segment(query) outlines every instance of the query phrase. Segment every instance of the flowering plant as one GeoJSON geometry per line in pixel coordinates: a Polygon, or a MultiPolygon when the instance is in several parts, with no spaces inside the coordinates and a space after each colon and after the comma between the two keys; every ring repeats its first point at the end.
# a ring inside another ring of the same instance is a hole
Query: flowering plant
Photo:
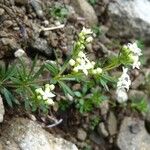
{"type": "Polygon", "coordinates": [[[142,55],[141,49],[138,47],[136,42],[132,44],[130,43],[124,46],[123,47],[118,55],[111,58],[109,63],[100,64],[90,60],[86,55],[85,49],[87,44],[91,43],[93,40],[93,34],[92,30],[83,28],[78,37],[78,40],[74,43],[74,47],[71,55],[68,59],[62,66],[56,62],[48,61],[37,67],[37,56],[32,64],[31,68],[26,68],[24,61],[27,57],[24,51],[21,49],[15,52],[15,55],[18,59],[20,63],[18,65],[6,68],[1,66],[0,71],[0,92],[5,98],[9,105],[12,107],[14,101],[17,105],[21,102],[17,99],[22,99],[25,104],[25,109],[32,109],[32,111],[41,110],[48,113],[49,108],[57,103],[61,103],[55,99],[55,98],[61,94],[56,90],[60,91],[60,87],[61,88],[65,96],[64,100],[68,100],[68,103],[74,103],[81,112],[88,111],[92,110],[93,107],[97,107],[103,100],[108,98],[103,96],[104,91],[102,87],[109,91],[108,84],[111,83],[115,84],[115,79],[109,75],[109,71],[123,65],[123,73],[119,79],[117,83],[116,98],[117,102],[122,103],[127,101],[128,97],[127,93],[130,87],[131,83],[130,76],[128,75],[128,71],[132,65],[132,69],[140,69],[140,65],[141,65],[139,57],[142,55]],[[72,85],[75,83],[79,83],[84,87],[79,89],[73,90],[72,85]],[[48,77],[44,77],[44,73],[48,73],[48,77]]]}

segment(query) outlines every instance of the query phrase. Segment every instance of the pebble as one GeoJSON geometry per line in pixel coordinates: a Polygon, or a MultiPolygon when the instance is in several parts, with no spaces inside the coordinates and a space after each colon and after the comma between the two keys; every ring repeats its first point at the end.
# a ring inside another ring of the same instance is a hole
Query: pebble
{"type": "Polygon", "coordinates": [[[77,138],[82,141],[85,141],[86,137],[87,139],[87,134],[81,127],[79,130],[78,128],[77,134],[77,138]]]}
{"type": "Polygon", "coordinates": [[[1,17],[4,13],[5,12],[4,9],[0,8],[0,15],[1,17]]]}

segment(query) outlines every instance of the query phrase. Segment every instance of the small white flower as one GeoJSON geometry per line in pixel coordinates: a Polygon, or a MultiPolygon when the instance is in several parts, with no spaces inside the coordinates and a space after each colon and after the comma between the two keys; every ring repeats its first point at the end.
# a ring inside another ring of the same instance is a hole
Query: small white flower
{"type": "Polygon", "coordinates": [[[72,59],[70,59],[69,63],[72,67],[73,66],[75,65],[75,61],[72,59]]]}
{"type": "Polygon", "coordinates": [[[18,58],[23,56],[25,53],[26,52],[22,49],[18,49],[14,54],[17,59],[18,56],[18,58]]]}
{"type": "Polygon", "coordinates": [[[143,55],[142,54],[142,52],[140,48],[139,49],[136,42],[135,42],[132,44],[130,43],[127,45],[130,50],[135,54],[139,56],[143,55]]]}
{"type": "Polygon", "coordinates": [[[84,26],[81,32],[82,33],[86,35],[88,34],[92,34],[93,33],[91,29],[86,29],[84,26]]]}
{"type": "Polygon", "coordinates": [[[35,91],[37,94],[37,98],[38,100],[42,100],[46,101],[47,104],[52,105],[54,104],[53,100],[51,99],[56,96],[50,91],[52,90],[56,87],[52,84],[51,85],[47,84],[45,86],[45,90],[44,90],[41,88],[36,89],[35,91]]]}
{"type": "Polygon", "coordinates": [[[87,38],[86,41],[87,43],[91,43],[93,40],[93,36],[92,38],[91,36],[87,38]]]}
{"type": "Polygon", "coordinates": [[[96,70],[97,74],[101,74],[102,73],[102,69],[101,68],[97,68],[96,70]]]}
{"type": "Polygon", "coordinates": [[[81,50],[78,54],[78,57],[83,58],[81,57],[85,57],[85,55],[81,50]]]}
{"type": "Polygon", "coordinates": [[[79,71],[78,67],[74,67],[73,70],[74,72],[78,72],[79,71]]]}
{"type": "Polygon", "coordinates": [[[39,88],[34,91],[38,94],[42,94],[41,93],[43,94],[43,89],[41,88],[39,88]]]}
{"type": "Polygon", "coordinates": [[[46,100],[46,103],[49,105],[54,105],[55,104],[53,100],[49,98],[49,99],[46,100]]]}
{"type": "Polygon", "coordinates": [[[118,88],[116,91],[116,98],[119,103],[123,103],[127,101],[128,100],[128,96],[126,90],[123,88],[118,88]]]}
{"type": "Polygon", "coordinates": [[[54,90],[55,88],[56,87],[52,84],[49,86],[50,90],[54,90]]]}
{"type": "Polygon", "coordinates": [[[97,70],[95,69],[93,69],[92,72],[92,74],[97,74],[97,70]]]}
{"type": "Polygon", "coordinates": [[[129,90],[130,84],[131,86],[131,81],[129,75],[127,74],[128,70],[128,68],[124,68],[123,66],[123,72],[121,76],[118,80],[117,85],[118,88],[124,88],[128,90],[129,90]]]}
{"type": "Polygon", "coordinates": [[[135,68],[140,69],[141,62],[139,60],[139,56],[137,55],[132,55],[131,58],[133,61],[132,68],[135,69],[135,68]]]}

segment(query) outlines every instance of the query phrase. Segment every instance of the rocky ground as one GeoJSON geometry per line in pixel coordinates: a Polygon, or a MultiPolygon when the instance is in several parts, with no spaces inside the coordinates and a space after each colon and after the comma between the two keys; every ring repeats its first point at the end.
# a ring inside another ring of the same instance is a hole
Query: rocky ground
{"type": "MultiPolygon", "coordinates": [[[[131,72],[133,84],[129,92],[129,99],[136,98],[144,98],[149,103],[149,77],[150,71],[149,67],[150,55],[150,49],[149,45],[150,39],[150,15],[148,11],[150,8],[150,4],[149,0],[135,0],[131,1],[119,0],[98,0],[92,5],[85,0],[0,0],[0,64],[14,62],[14,53],[17,49],[21,48],[26,51],[28,56],[27,63],[30,64],[30,60],[37,54],[39,54],[39,62],[45,60],[55,60],[54,52],[58,55],[59,62],[63,64],[64,60],[69,56],[73,46],[74,41],[77,39],[77,35],[84,26],[94,28],[96,36],[93,43],[85,47],[90,58],[94,60],[114,55],[118,52],[121,45],[133,40],[138,39],[143,40],[145,45],[142,58],[143,64],[142,69],[131,72]],[[63,13],[60,13],[60,7],[65,8],[63,13]]],[[[49,122],[46,117],[38,114],[31,114],[19,107],[14,109],[6,107],[4,111],[3,101],[0,96],[0,118],[1,126],[0,149],[9,150],[55,150],[75,150],[79,149],[84,150],[106,150],[113,149],[128,150],[132,149],[139,150],[149,150],[150,144],[150,112],[142,113],[136,110],[134,111],[129,107],[113,107],[109,105],[109,101],[104,101],[99,108],[96,108],[93,112],[82,115],[73,108],[68,109],[64,112],[55,113],[55,117],[64,119],[62,123],[56,127],[50,128],[46,126],[49,122]],[[91,121],[95,116],[99,118],[91,121]]],[[[114,100],[114,91],[110,89],[109,98],[114,100]]],[[[78,84],[73,87],[75,89],[81,87],[78,84]]],[[[118,70],[111,75],[120,74],[118,70]]]]}

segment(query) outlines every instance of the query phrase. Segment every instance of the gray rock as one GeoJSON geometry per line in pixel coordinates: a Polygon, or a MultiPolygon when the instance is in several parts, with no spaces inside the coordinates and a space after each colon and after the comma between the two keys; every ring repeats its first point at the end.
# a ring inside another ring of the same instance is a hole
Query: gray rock
{"type": "Polygon", "coordinates": [[[110,112],[109,116],[108,117],[108,130],[110,135],[115,135],[117,132],[117,121],[116,117],[113,112],[110,112]]]}
{"type": "Polygon", "coordinates": [[[4,14],[5,10],[1,8],[0,9],[0,16],[2,16],[4,14]]]}
{"type": "Polygon", "coordinates": [[[5,113],[5,111],[2,98],[0,94],[0,123],[3,122],[3,117],[5,113]]]}
{"type": "Polygon", "coordinates": [[[85,140],[87,136],[87,133],[82,129],[78,129],[77,134],[77,138],[82,141],[86,141],[85,140]]]}
{"type": "Polygon", "coordinates": [[[12,150],[78,150],[76,146],[73,144],[61,138],[57,138],[45,131],[41,126],[34,122],[27,119],[21,118],[14,118],[5,126],[5,130],[4,128],[1,138],[0,136],[0,142],[2,145],[4,150],[11,150],[13,146],[15,148],[12,150]]]}
{"type": "Polygon", "coordinates": [[[34,39],[36,40],[32,42],[31,41],[30,48],[36,51],[41,52],[47,55],[47,56],[51,56],[53,52],[53,50],[49,45],[47,41],[48,40],[46,40],[42,38],[36,38],[38,39],[34,39]]]}
{"type": "Polygon", "coordinates": [[[117,144],[120,149],[121,150],[149,150],[150,144],[150,136],[145,129],[144,122],[144,121],[137,118],[125,117],[122,123],[118,137],[117,142],[117,144]]]}
{"type": "Polygon", "coordinates": [[[4,46],[8,46],[11,50],[15,50],[19,48],[20,47],[17,43],[17,41],[13,38],[1,38],[0,40],[4,46]]]}
{"type": "Polygon", "coordinates": [[[129,99],[132,100],[133,99],[142,100],[144,98],[146,101],[148,97],[143,91],[137,90],[131,90],[133,89],[129,90],[129,94],[127,95],[129,95],[129,99]]]}
{"type": "Polygon", "coordinates": [[[110,29],[108,34],[113,37],[117,37],[136,38],[141,38],[141,39],[146,41],[150,41],[150,29],[149,31],[150,25],[150,12],[149,14],[150,6],[150,1],[148,0],[117,0],[116,2],[110,3],[108,9],[108,13],[110,20],[110,25],[111,23],[110,29]]]}
{"type": "Polygon", "coordinates": [[[107,137],[109,135],[107,131],[104,123],[102,122],[100,123],[99,124],[97,130],[99,134],[100,135],[104,135],[102,136],[107,137]]]}
{"type": "Polygon", "coordinates": [[[27,5],[29,1],[27,0],[15,0],[15,4],[18,5],[23,6],[27,5]]]}
{"type": "Polygon", "coordinates": [[[145,79],[144,75],[140,74],[139,76],[135,78],[135,79],[132,83],[132,89],[136,89],[141,85],[144,83],[145,79]]]}
{"type": "Polygon", "coordinates": [[[90,140],[99,145],[104,145],[105,142],[103,137],[96,133],[97,132],[92,132],[89,137],[90,140]]]}
{"type": "Polygon", "coordinates": [[[39,18],[44,19],[43,16],[44,18],[44,13],[40,4],[41,4],[41,1],[40,0],[36,1],[38,0],[30,0],[30,4],[31,4],[36,14],[39,18]]]}
{"type": "Polygon", "coordinates": [[[93,26],[91,25],[94,25],[98,23],[98,20],[95,12],[93,8],[87,1],[88,0],[73,0],[71,1],[74,7],[75,11],[85,18],[86,20],[89,24],[89,25],[93,26]]]}

